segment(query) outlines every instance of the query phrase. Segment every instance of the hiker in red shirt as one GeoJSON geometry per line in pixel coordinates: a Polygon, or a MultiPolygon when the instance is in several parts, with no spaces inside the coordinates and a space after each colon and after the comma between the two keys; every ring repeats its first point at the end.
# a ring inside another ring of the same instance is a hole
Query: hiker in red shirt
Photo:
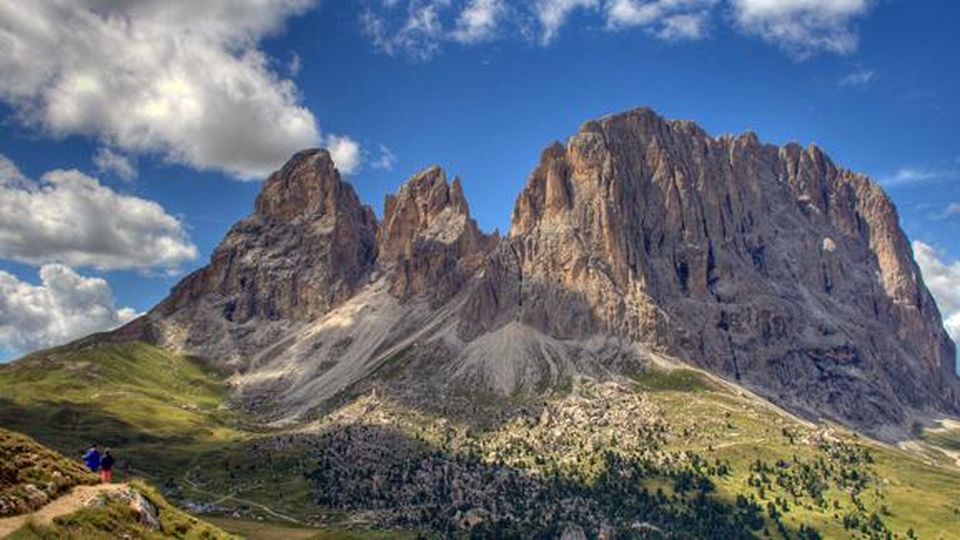
{"type": "Polygon", "coordinates": [[[113,475],[112,468],[114,463],[114,459],[109,449],[106,449],[100,461],[100,478],[103,483],[112,483],[113,479],[113,475]]]}

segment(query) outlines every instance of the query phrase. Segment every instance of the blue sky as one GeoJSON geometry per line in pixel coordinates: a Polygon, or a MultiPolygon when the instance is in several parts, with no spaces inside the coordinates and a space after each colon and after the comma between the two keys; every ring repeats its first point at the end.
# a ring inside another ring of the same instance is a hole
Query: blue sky
{"type": "Polygon", "coordinates": [[[0,5],[0,203],[0,355],[3,359],[113,325],[153,306],[187,272],[200,266],[232,223],[249,212],[263,176],[302,146],[328,145],[365,202],[381,213],[383,198],[415,172],[434,163],[461,177],[473,213],[484,230],[507,229],[514,200],[545,145],[571,135],[583,121],[638,106],[650,106],[668,118],[693,119],[714,135],[754,130],[765,142],[817,142],[841,165],[877,178],[893,197],[928,279],[954,332],[960,333],[960,199],[960,3],[944,0],[539,0],[386,0],[354,1],[269,0],[192,2],[147,1],[133,7],[87,1],[51,0],[0,5]]]}

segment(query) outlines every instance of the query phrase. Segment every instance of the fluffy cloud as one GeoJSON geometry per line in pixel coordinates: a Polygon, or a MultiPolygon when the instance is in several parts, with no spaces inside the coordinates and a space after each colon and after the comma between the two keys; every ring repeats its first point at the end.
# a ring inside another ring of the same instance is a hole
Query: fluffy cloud
{"type": "Polygon", "coordinates": [[[341,173],[350,174],[354,172],[359,168],[361,161],[361,150],[359,144],[348,137],[340,136],[328,136],[324,138],[324,145],[329,151],[332,159],[341,173]]]}
{"type": "Polygon", "coordinates": [[[365,10],[361,18],[364,32],[371,37],[375,46],[382,51],[390,55],[404,54],[417,60],[428,60],[438,51],[440,42],[447,37],[440,15],[451,3],[446,0],[409,0],[405,3],[400,0],[383,1],[383,8],[388,13],[379,13],[371,9],[365,10]],[[403,12],[398,17],[397,11],[403,12]]]}
{"type": "Polygon", "coordinates": [[[137,175],[137,171],[130,159],[108,148],[99,148],[93,157],[93,162],[99,172],[104,173],[112,173],[125,180],[133,180],[137,175]]]}
{"type": "Polygon", "coordinates": [[[501,24],[511,10],[507,0],[385,0],[373,3],[364,10],[361,16],[363,30],[372,40],[376,48],[390,55],[404,55],[416,60],[427,60],[434,56],[443,42],[457,42],[463,44],[474,44],[490,40],[497,35],[501,24]]]}
{"type": "Polygon", "coordinates": [[[513,33],[546,45],[554,41],[573,14],[579,11],[603,18],[607,30],[615,31],[638,28],[666,41],[705,39],[712,23],[730,21],[743,33],[760,37],[801,58],[820,52],[849,53],[857,47],[857,36],[853,22],[868,12],[873,0],[505,0],[367,0],[367,7],[362,18],[365,30],[379,49],[391,55],[402,54],[420,60],[430,59],[446,41],[473,44],[513,33]]]}
{"type": "Polygon", "coordinates": [[[136,317],[136,311],[129,308],[115,309],[109,284],[102,278],[81,276],[68,267],[56,263],[42,266],[39,272],[40,284],[35,285],[22,281],[8,272],[0,271],[0,347],[17,352],[23,352],[61,344],[92,333],[112,329],[136,317]]]}
{"type": "Polygon", "coordinates": [[[696,40],[706,36],[712,9],[720,0],[610,0],[605,4],[606,20],[609,28],[618,29],[636,27],[647,28],[660,38],[667,40],[689,39],[696,40]]]}
{"type": "Polygon", "coordinates": [[[21,121],[52,135],[78,134],[94,137],[107,146],[129,153],[149,153],[200,169],[220,170],[241,178],[261,178],[298,150],[315,145],[323,140],[312,112],[302,106],[294,83],[277,75],[259,45],[262,38],[280,30],[285,20],[310,8],[315,0],[139,0],[135,2],[105,2],[101,0],[52,0],[0,3],[0,99],[12,105],[21,121]]]}
{"type": "Polygon", "coordinates": [[[24,187],[29,185],[28,181],[13,161],[0,153],[0,187],[8,186],[15,187],[24,187]]]}
{"type": "Polygon", "coordinates": [[[943,315],[946,329],[956,343],[960,343],[960,260],[949,263],[944,262],[933,247],[919,241],[914,241],[912,245],[916,260],[921,269],[926,284],[934,296],[943,315]]]}
{"type": "Polygon", "coordinates": [[[858,37],[852,26],[854,20],[866,14],[871,6],[873,0],[730,0],[735,20],[739,28],[749,34],[756,35],[769,42],[801,57],[824,51],[842,54],[852,53],[858,46],[858,37]]]}
{"type": "Polygon", "coordinates": [[[540,24],[542,31],[540,41],[545,44],[553,40],[557,35],[559,30],[566,22],[571,13],[578,9],[589,8],[595,8],[599,6],[599,0],[536,0],[533,4],[536,17],[540,24]]]}
{"type": "Polygon", "coordinates": [[[475,43],[489,40],[495,35],[499,20],[507,10],[505,0],[471,0],[457,18],[455,28],[452,34],[453,39],[462,43],[475,43]]]}
{"type": "Polygon", "coordinates": [[[608,30],[619,30],[641,28],[649,31],[659,38],[670,41],[684,39],[696,40],[705,37],[713,9],[721,0],[539,0],[534,4],[537,18],[542,29],[541,41],[547,43],[556,37],[561,27],[565,24],[571,13],[578,9],[585,9],[602,12],[608,30]]]}
{"type": "Polygon", "coordinates": [[[91,267],[104,270],[129,268],[174,270],[180,265],[197,257],[197,249],[189,240],[181,222],[169,214],[156,202],[118,193],[100,184],[98,180],[75,170],[57,170],[46,173],[38,182],[24,177],[10,160],[0,155],[0,258],[36,265],[55,262],[77,267],[91,267]]]}
{"type": "Polygon", "coordinates": [[[944,321],[945,328],[953,340],[955,344],[960,344],[960,313],[955,313],[946,317],[944,321]]]}

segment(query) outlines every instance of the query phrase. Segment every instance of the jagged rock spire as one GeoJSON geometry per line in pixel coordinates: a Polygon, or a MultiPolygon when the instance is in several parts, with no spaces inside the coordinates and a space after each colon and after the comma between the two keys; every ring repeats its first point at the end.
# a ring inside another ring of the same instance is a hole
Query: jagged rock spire
{"type": "Polygon", "coordinates": [[[312,149],[298,152],[278,171],[270,175],[255,202],[255,213],[265,219],[278,220],[289,220],[301,217],[315,217],[319,215],[332,215],[338,212],[346,214],[355,213],[363,206],[350,185],[343,182],[328,151],[324,149],[312,149]]]}
{"type": "Polygon", "coordinates": [[[892,203],[871,180],[838,167],[817,147],[763,145],[755,134],[712,138],[693,122],[665,120],[646,108],[585,123],[566,143],[549,145],[518,199],[507,239],[482,235],[472,218],[460,184],[435,166],[418,173],[387,199],[381,226],[338,174],[327,151],[301,151],[266,181],[252,215],[235,225],[214,253],[209,265],[185,279],[150,315],[158,342],[213,359],[226,358],[251,370],[266,362],[277,374],[297,365],[288,393],[290,402],[330,399],[370,374],[400,347],[420,347],[411,371],[432,361],[428,373],[403,373],[414,380],[442,378],[439,384],[469,383],[508,392],[575,375],[626,371],[620,350],[599,352],[590,345],[613,338],[672,355],[744,385],[799,413],[838,420],[885,438],[908,432],[912,414],[922,410],[960,413],[960,382],[953,370],[955,351],[918,269],[892,203]]]}
{"type": "Polygon", "coordinates": [[[380,264],[393,270],[391,291],[403,298],[429,291],[437,298],[444,298],[456,291],[470,274],[462,265],[475,267],[477,256],[488,247],[491,240],[480,231],[471,216],[458,178],[450,185],[442,168],[434,166],[418,173],[402,186],[397,194],[388,196],[385,202],[383,222],[379,231],[380,264]]]}
{"type": "MultiPolygon", "coordinates": [[[[558,329],[570,335],[616,334],[649,343],[756,389],[795,408],[861,425],[906,422],[912,409],[957,408],[959,383],[954,372],[954,347],[944,330],[933,300],[923,283],[892,203],[873,181],[838,167],[817,147],[762,145],[754,134],[714,139],[690,122],[664,120],[645,108],[587,123],[564,145],[549,146],[518,200],[509,240],[518,246],[525,283],[554,284],[553,295],[586,299],[592,324],[558,329]]],[[[527,313],[528,320],[553,321],[544,314],[527,313]]]]}
{"type": "Polygon", "coordinates": [[[169,312],[197,303],[214,302],[226,320],[232,321],[292,319],[301,320],[315,318],[351,297],[364,282],[376,259],[376,219],[371,209],[361,204],[352,187],[342,180],[327,150],[313,149],[297,153],[281,169],[270,176],[256,200],[254,214],[234,225],[214,252],[209,265],[185,279],[158,309],[169,312]]]}

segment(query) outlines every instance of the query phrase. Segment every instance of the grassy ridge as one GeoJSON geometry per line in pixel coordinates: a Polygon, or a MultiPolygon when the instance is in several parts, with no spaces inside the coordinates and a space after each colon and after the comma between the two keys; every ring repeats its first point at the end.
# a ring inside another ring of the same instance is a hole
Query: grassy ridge
{"type": "Polygon", "coordinates": [[[228,518],[211,518],[210,521],[225,530],[243,537],[254,540],[414,540],[417,536],[413,533],[391,532],[338,530],[332,529],[322,530],[314,528],[291,526],[272,522],[243,520],[228,518]]]}
{"type": "MultiPolygon", "coordinates": [[[[171,538],[221,540],[231,538],[228,534],[214,526],[186,514],[167,502],[157,491],[140,481],[132,481],[130,487],[144,497],[157,511],[160,527],[158,531],[145,527],[127,502],[104,495],[104,504],[87,507],[55,519],[53,524],[41,525],[30,522],[8,538],[15,540],[57,539],[68,538],[88,539],[139,538],[171,538]]],[[[70,459],[42,445],[22,434],[0,429],[0,517],[31,513],[55,499],[66,494],[73,486],[98,483],[98,478],[89,472],[79,461],[70,459]]]]}
{"type": "Polygon", "coordinates": [[[719,459],[730,463],[733,474],[717,482],[716,496],[731,502],[739,495],[753,497],[765,505],[773,502],[781,514],[781,521],[794,529],[802,523],[814,527],[826,538],[869,537],[874,532],[869,524],[874,513],[885,526],[875,537],[883,538],[889,529],[893,538],[907,538],[910,532],[921,538],[957,538],[960,525],[960,468],[929,463],[909,453],[865,440],[841,428],[810,427],[778,414],[758,403],[740,399],[720,391],[700,392],[667,391],[649,394],[665,412],[674,434],[670,444],[676,448],[686,448],[702,454],[709,460],[719,459]],[[862,489],[854,489],[853,482],[847,481],[838,487],[837,476],[852,473],[865,477],[862,489]],[[751,471],[759,460],[766,466],[762,475],[771,480],[759,490],[755,481],[760,475],[751,471]],[[823,488],[818,497],[813,497],[803,484],[804,477],[823,488]],[[784,484],[800,479],[797,485],[780,485],[781,477],[784,484]],[[825,471],[832,471],[831,478],[825,479],[825,471]],[[786,502],[787,512],[777,502],[786,502]],[[861,530],[866,522],[868,533],[861,530]]]}
{"type": "MultiPolygon", "coordinates": [[[[414,446],[430,457],[425,463],[449,462],[463,467],[463,479],[508,471],[530,471],[531,487],[552,475],[573,475],[559,484],[570,490],[617,498],[596,484],[599,477],[617,491],[623,488],[617,476],[604,475],[605,456],[626,450],[636,455],[643,454],[644,439],[630,440],[627,433],[594,428],[595,437],[564,443],[564,430],[583,430],[583,424],[547,428],[538,408],[520,404],[516,419],[484,428],[411,408],[385,398],[348,403],[330,418],[321,419],[319,435],[257,431],[222,406],[228,395],[221,375],[190,359],[141,343],[48,351],[0,368],[0,425],[27,432],[59,449],[75,453],[91,440],[121,448],[117,455],[185,499],[213,502],[227,511],[239,510],[243,515],[282,520],[272,510],[299,520],[365,527],[376,524],[376,512],[317,507],[338,480],[323,469],[335,465],[366,480],[369,472],[357,467],[356,435],[373,437],[366,449],[377,452],[383,436],[395,437],[401,454],[414,446]],[[382,423],[360,433],[348,426],[367,423],[379,416],[382,423]]],[[[870,442],[838,427],[806,425],[746,396],[736,395],[695,370],[653,370],[635,375],[632,390],[644,404],[635,414],[651,416],[644,436],[658,440],[655,456],[693,456],[698,476],[702,463],[711,487],[705,496],[735,514],[739,508],[760,508],[764,519],[753,535],[794,539],[812,526],[823,538],[953,538],[960,519],[960,472],[949,459],[934,460],[870,442]]],[[[679,509],[694,508],[696,488],[682,487],[681,460],[671,473],[652,471],[636,481],[651,494],[659,491],[679,509]]],[[[585,409],[598,425],[617,420],[617,406],[601,396],[585,409]]],[[[927,442],[950,450],[958,439],[954,430],[927,434],[927,442]]],[[[378,465],[375,457],[372,464],[381,478],[393,477],[400,470],[378,465]]],[[[268,534],[273,525],[236,522],[268,534]]],[[[574,413],[581,407],[576,400],[559,409],[574,413]]],[[[382,497],[403,496],[384,487],[382,497]]],[[[396,465],[409,468],[412,454],[396,465]]]]}
{"type": "Polygon", "coordinates": [[[156,510],[160,528],[153,529],[143,524],[138,515],[127,502],[114,498],[105,498],[103,504],[90,506],[56,519],[49,525],[30,523],[10,536],[10,540],[56,540],[70,538],[89,540],[109,540],[124,538],[149,540],[172,539],[197,540],[229,540],[235,537],[213,525],[189,515],[167,502],[156,490],[141,482],[131,482],[130,487],[146,499],[156,510]]]}
{"type": "Polygon", "coordinates": [[[953,452],[960,452],[960,428],[956,427],[946,427],[948,428],[929,429],[924,432],[922,436],[923,440],[936,447],[953,452]]]}
{"type": "Polygon", "coordinates": [[[241,432],[235,427],[236,417],[221,408],[227,392],[221,376],[193,360],[140,342],[104,346],[93,346],[76,349],[63,348],[37,353],[11,364],[0,366],[0,426],[27,433],[70,456],[79,453],[91,442],[117,448],[118,463],[157,478],[173,477],[187,468],[195,455],[241,437],[241,432]]]}
{"type": "Polygon", "coordinates": [[[32,511],[77,485],[97,483],[97,478],[78,462],[69,459],[41,445],[25,435],[0,429],[0,518],[25,513],[32,511]]]}
{"type": "Polygon", "coordinates": [[[653,392],[699,392],[716,389],[716,385],[710,382],[704,375],[689,369],[674,369],[670,370],[650,369],[633,375],[633,379],[642,391],[653,392]]]}

